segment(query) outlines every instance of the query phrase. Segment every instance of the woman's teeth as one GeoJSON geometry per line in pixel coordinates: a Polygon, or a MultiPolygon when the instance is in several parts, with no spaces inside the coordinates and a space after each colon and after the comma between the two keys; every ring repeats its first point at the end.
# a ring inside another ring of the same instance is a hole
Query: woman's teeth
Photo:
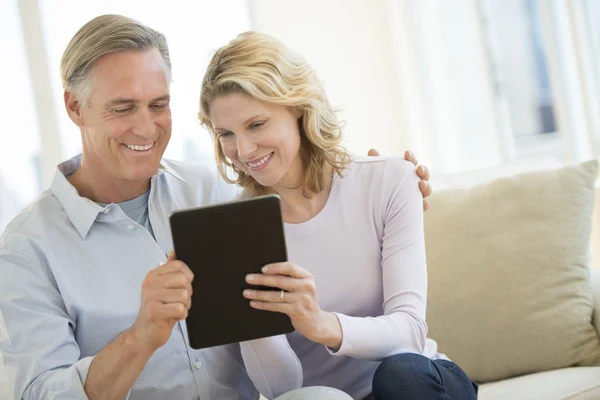
{"type": "Polygon", "coordinates": [[[247,164],[251,167],[254,168],[256,168],[260,166],[270,159],[272,155],[272,152],[261,159],[257,162],[253,163],[248,162],[247,164]]]}

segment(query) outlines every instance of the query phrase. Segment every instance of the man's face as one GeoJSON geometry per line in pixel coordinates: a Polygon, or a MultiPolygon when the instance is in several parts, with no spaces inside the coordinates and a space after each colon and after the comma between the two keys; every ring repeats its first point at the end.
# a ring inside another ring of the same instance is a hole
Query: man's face
{"type": "Polygon", "coordinates": [[[96,173],[102,173],[104,177],[117,182],[127,181],[139,183],[148,180],[158,171],[159,163],[170,139],[172,125],[170,107],[169,84],[164,63],[157,49],[144,51],[129,51],[110,54],[98,59],[92,72],[93,91],[88,102],[80,105],[79,118],[75,122],[82,128],[83,162],[86,168],[93,168],[96,173]]]}

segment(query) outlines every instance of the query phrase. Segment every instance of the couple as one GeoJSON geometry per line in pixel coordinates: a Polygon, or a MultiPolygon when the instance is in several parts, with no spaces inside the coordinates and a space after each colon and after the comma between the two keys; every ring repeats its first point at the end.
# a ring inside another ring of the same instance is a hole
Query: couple
{"type": "MultiPolygon", "coordinates": [[[[420,184],[413,165],[401,159],[351,156],[340,146],[341,128],[312,69],[304,61],[274,39],[255,33],[245,33],[215,53],[203,81],[199,119],[214,134],[218,166],[225,177],[225,165],[232,165],[243,197],[276,192],[281,198],[290,262],[266,266],[262,274],[247,276],[249,283],[273,287],[271,291],[252,290],[242,293],[254,308],[289,314],[296,330],[294,334],[195,351],[188,346],[185,324],[194,274],[172,254],[168,215],[177,209],[230,200],[235,196],[234,186],[225,184],[204,165],[193,166],[161,159],[171,134],[169,91],[171,68],[166,40],[161,34],[128,18],[113,15],[95,18],[80,29],[68,45],[61,62],[65,106],[72,121],[81,128],[83,154],[59,165],[50,188],[11,222],[0,239],[0,308],[10,340],[0,343],[5,365],[16,370],[14,398],[33,399],[89,398],[94,399],[257,399],[257,387],[265,396],[286,399],[394,399],[476,399],[476,386],[426,338],[425,310],[427,285],[423,231],[423,193],[430,193],[426,183],[420,184]]],[[[428,179],[427,170],[418,168],[422,178],[428,179]]]]}

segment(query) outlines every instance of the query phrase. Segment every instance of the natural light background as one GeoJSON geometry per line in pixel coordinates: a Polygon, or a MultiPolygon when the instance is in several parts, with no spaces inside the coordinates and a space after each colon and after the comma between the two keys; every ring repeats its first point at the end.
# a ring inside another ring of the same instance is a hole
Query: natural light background
{"type": "MultiPolygon", "coordinates": [[[[70,0],[0,0],[0,74],[4,77],[0,99],[0,233],[11,218],[47,188],[58,163],[80,152],[79,132],[67,117],[62,101],[59,62],[63,50],[78,28],[98,14],[117,13],[133,17],[163,32],[168,37],[173,65],[172,101],[173,133],[166,157],[191,162],[213,155],[211,140],[196,120],[200,82],[212,51],[244,31],[254,29],[270,33],[305,55],[323,80],[332,103],[341,108],[340,117],[347,122],[345,130],[346,147],[363,156],[373,146],[385,154],[401,154],[408,147],[432,170],[434,186],[469,184],[498,175],[577,162],[600,156],[600,0],[169,0],[114,0],[92,1],[70,0]]],[[[592,253],[600,266],[600,201],[596,201],[592,253]]],[[[14,372],[0,370],[0,399],[7,387],[7,375],[14,372]]]]}
{"type": "Polygon", "coordinates": [[[210,52],[223,45],[240,32],[251,29],[246,1],[240,0],[212,1],[197,1],[177,0],[168,2],[156,0],[107,0],[95,2],[84,2],[77,0],[39,0],[44,30],[48,64],[52,81],[53,98],[57,99],[57,114],[59,118],[59,127],[65,158],[80,152],[81,142],[78,130],[63,111],[63,105],[60,101],[63,91],[60,79],[60,60],[62,53],[73,35],[84,23],[96,16],[110,13],[131,16],[164,33],[167,37],[173,69],[172,99],[173,133],[172,139],[166,153],[166,157],[184,160],[199,152],[206,152],[210,147],[210,137],[199,129],[196,117],[198,109],[198,99],[203,73],[209,60],[210,52]]]}
{"type": "Polygon", "coordinates": [[[1,0],[0,5],[0,49],[8,62],[0,63],[6,95],[0,101],[4,124],[0,137],[0,231],[15,213],[47,188],[57,163],[80,152],[79,132],[67,117],[62,101],[59,62],[63,50],[77,29],[92,17],[106,13],[126,14],[164,32],[170,43],[174,76],[172,88],[173,136],[165,156],[191,162],[203,156],[212,157],[212,141],[196,120],[200,83],[211,52],[245,30],[254,29],[273,34],[307,57],[323,80],[332,103],[341,108],[340,117],[346,122],[345,137],[348,149],[362,155],[373,146],[385,154],[400,154],[408,147],[434,172],[434,181],[450,174],[516,165],[526,169],[542,165],[575,162],[600,156],[600,0],[305,0],[300,4],[276,0],[156,1],[1,0]]]}

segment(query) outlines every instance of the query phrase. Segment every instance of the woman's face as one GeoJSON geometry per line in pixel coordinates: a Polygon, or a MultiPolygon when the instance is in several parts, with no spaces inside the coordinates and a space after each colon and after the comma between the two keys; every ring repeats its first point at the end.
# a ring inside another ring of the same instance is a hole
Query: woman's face
{"type": "Polygon", "coordinates": [[[298,110],[293,110],[280,106],[264,103],[242,93],[232,93],[216,98],[210,105],[210,117],[213,128],[224,154],[241,171],[251,175],[261,186],[277,188],[280,184],[283,187],[295,186],[299,184],[303,174],[301,158],[299,152],[301,142],[298,121],[301,114],[298,110]]]}

